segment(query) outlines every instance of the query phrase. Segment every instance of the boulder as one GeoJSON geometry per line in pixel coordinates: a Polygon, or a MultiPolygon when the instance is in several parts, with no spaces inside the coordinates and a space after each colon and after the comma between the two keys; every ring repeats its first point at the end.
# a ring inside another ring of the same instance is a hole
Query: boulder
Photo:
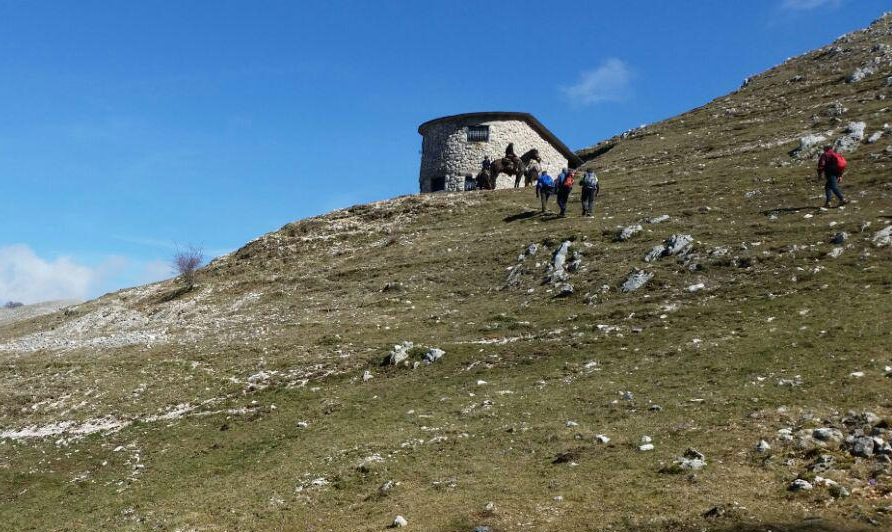
{"type": "Polygon", "coordinates": [[[864,65],[855,69],[846,79],[846,83],[855,83],[859,82],[868,77],[876,73],[876,71],[874,67],[868,65],[864,65]]]}
{"type": "Polygon", "coordinates": [[[617,235],[616,239],[619,241],[624,241],[628,240],[637,234],[643,231],[643,227],[639,224],[635,224],[620,229],[617,235]]]}
{"type": "Polygon", "coordinates": [[[809,134],[799,138],[799,146],[790,152],[790,155],[801,158],[807,158],[813,156],[827,140],[826,136],[818,134],[809,134]]]}
{"type": "Polygon", "coordinates": [[[423,357],[422,361],[426,364],[430,364],[436,362],[445,355],[445,351],[441,349],[437,348],[429,348],[423,357]]]}
{"type": "Polygon", "coordinates": [[[620,287],[620,291],[624,293],[632,292],[638,290],[646,284],[653,278],[654,274],[643,270],[634,269],[627,277],[620,287]]]}
{"type": "Polygon", "coordinates": [[[845,129],[845,135],[837,139],[834,145],[835,151],[842,153],[854,151],[863,140],[865,135],[866,123],[862,121],[858,122],[850,122],[845,129]]]}
{"type": "Polygon", "coordinates": [[[892,225],[888,225],[873,235],[871,239],[874,246],[879,247],[884,247],[892,245],[892,225]]]}
{"type": "Polygon", "coordinates": [[[788,490],[793,492],[806,491],[812,490],[813,488],[812,484],[805,480],[796,478],[789,486],[788,490]]]}
{"type": "Polygon", "coordinates": [[[662,256],[666,249],[664,245],[660,244],[655,246],[646,254],[644,258],[645,262],[652,262],[657,260],[662,256]]]}
{"type": "Polygon", "coordinates": [[[670,219],[669,215],[664,214],[649,219],[647,223],[654,224],[662,223],[668,221],[670,219]]]}
{"type": "Polygon", "coordinates": [[[401,344],[395,345],[388,356],[388,363],[391,365],[397,365],[402,363],[408,359],[410,350],[415,346],[411,341],[405,341],[401,344]]]}

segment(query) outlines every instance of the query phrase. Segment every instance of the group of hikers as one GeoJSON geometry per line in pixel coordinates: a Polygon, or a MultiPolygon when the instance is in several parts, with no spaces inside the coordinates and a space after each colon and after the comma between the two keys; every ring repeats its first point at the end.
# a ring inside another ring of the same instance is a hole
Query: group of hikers
{"type": "MultiPolygon", "coordinates": [[[[565,216],[571,191],[581,172],[564,167],[555,180],[545,170],[541,171],[535,185],[536,196],[541,200],[541,212],[546,212],[548,199],[555,194],[560,216],[565,216]]],[[[847,166],[845,158],[833,150],[832,146],[826,144],[818,160],[817,178],[824,178],[825,208],[829,208],[834,194],[838,199],[838,206],[847,205],[839,186],[847,166]]],[[[600,193],[600,184],[598,176],[589,168],[580,178],[582,216],[593,216],[595,199],[600,193]]],[[[475,190],[476,181],[468,174],[466,182],[466,190],[475,190]]],[[[490,172],[491,160],[487,155],[482,164],[484,172],[490,172]]],[[[506,151],[506,158],[512,160],[517,158],[513,151],[513,142],[506,151]]]]}
{"type": "MultiPolygon", "coordinates": [[[[541,172],[536,183],[536,195],[540,198],[541,206],[541,212],[545,213],[548,200],[553,193],[556,197],[560,216],[565,216],[570,194],[580,172],[563,168],[556,179],[552,178],[545,170],[541,172]]],[[[580,179],[581,194],[582,216],[593,216],[594,202],[600,191],[600,183],[596,174],[589,168],[580,179]]]]}

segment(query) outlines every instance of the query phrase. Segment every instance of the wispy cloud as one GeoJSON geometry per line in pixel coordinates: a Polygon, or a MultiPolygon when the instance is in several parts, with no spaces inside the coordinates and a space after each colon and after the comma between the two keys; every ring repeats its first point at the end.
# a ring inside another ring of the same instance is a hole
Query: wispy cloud
{"type": "Polygon", "coordinates": [[[841,4],[841,0],[782,0],[781,8],[794,11],[803,11],[810,10],[822,7],[837,7],[841,4]]]}
{"type": "Polygon", "coordinates": [[[582,72],[577,83],[573,85],[560,87],[561,91],[571,102],[582,105],[588,105],[608,101],[622,101],[628,99],[630,95],[630,84],[633,77],[632,71],[621,59],[611,58],[606,60],[595,69],[582,72]]]}
{"type": "Polygon", "coordinates": [[[0,247],[0,303],[10,300],[23,302],[27,304],[60,299],[87,299],[112,290],[152,282],[171,277],[172,273],[169,264],[159,260],[139,261],[120,256],[109,256],[96,266],[82,264],[70,257],[61,257],[51,260],[41,257],[25,243],[0,247]]]}

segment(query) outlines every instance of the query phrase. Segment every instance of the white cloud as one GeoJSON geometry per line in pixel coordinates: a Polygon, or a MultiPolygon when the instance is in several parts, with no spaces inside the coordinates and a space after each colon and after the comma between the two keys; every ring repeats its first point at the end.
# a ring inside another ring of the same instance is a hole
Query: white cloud
{"type": "Polygon", "coordinates": [[[814,9],[821,7],[838,7],[842,0],[783,0],[781,6],[784,9],[799,11],[802,11],[814,9]]]}
{"type": "Polygon", "coordinates": [[[581,73],[579,81],[574,85],[561,87],[560,90],[574,103],[585,105],[589,105],[605,101],[621,101],[627,99],[630,94],[630,83],[634,74],[622,60],[615,58],[611,58],[604,61],[598,68],[581,73]]]}
{"type": "Polygon", "coordinates": [[[155,281],[170,277],[170,268],[160,260],[142,262],[119,256],[108,256],[97,267],[80,264],[70,257],[62,257],[52,260],[41,258],[27,245],[17,244],[0,247],[0,304],[8,300],[19,301],[27,304],[60,299],[86,299],[100,295],[108,291],[155,281]]]}

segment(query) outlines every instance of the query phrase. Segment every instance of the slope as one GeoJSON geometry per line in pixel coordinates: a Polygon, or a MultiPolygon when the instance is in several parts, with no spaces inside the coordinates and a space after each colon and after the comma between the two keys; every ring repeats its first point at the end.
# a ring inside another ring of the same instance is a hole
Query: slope
{"type": "Polygon", "coordinates": [[[353,207],[284,226],[201,270],[196,289],[183,293],[176,280],[121,291],[50,315],[0,326],[0,522],[11,529],[240,529],[379,530],[401,513],[419,530],[552,530],[685,529],[793,523],[815,516],[843,526],[890,525],[890,467],[880,442],[856,452],[855,439],[870,436],[886,442],[892,406],[885,366],[892,365],[888,319],[892,307],[889,259],[891,133],[887,131],[892,17],[886,16],[866,29],[751,78],[740,90],[678,117],[621,135],[580,153],[604,181],[596,218],[540,216],[531,190],[413,196],[353,207]],[[812,136],[845,143],[851,172],[843,186],[852,202],[844,208],[821,210],[821,186],[807,179],[814,165],[812,136]],[[654,276],[643,287],[626,293],[620,289],[636,268],[654,276]],[[394,345],[411,340],[407,364],[386,364],[394,345]],[[433,346],[446,352],[436,362],[411,367],[433,346]],[[689,447],[705,455],[705,467],[681,459],[689,447]],[[814,489],[789,491],[797,477],[814,489]],[[865,121],[863,136],[845,130],[865,121]],[[771,450],[753,449],[764,438],[771,450]]]}

